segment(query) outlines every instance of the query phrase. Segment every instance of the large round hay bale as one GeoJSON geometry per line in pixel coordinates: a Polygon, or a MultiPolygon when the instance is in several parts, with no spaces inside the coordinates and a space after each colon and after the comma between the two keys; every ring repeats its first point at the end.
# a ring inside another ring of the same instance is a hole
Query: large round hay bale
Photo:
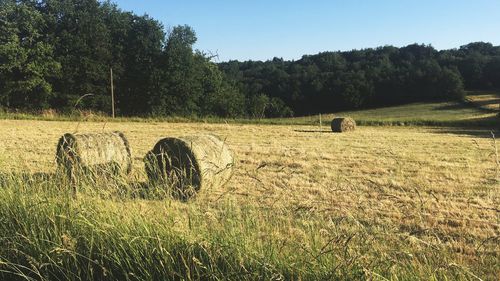
{"type": "Polygon", "coordinates": [[[346,117],[337,117],[339,118],[334,118],[331,123],[331,128],[333,132],[343,132],[354,131],[356,128],[356,123],[352,118],[346,117]]]}
{"type": "Polygon", "coordinates": [[[145,161],[146,171],[150,180],[157,183],[159,182],[174,188],[176,192],[180,192],[182,196],[190,196],[202,189],[206,189],[214,187],[220,187],[227,183],[231,177],[233,172],[234,160],[233,154],[225,142],[213,135],[197,135],[177,138],[165,138],[160,140],[146,156],[145,161]]]}
{"type": "Polygon", "coordinates": [[[72,177],[81,172],[124,174],[130,173],[132,166],[132,160],[130,147],[128,141],[123,133],[119,132],[110,132],[108,133],[66,134],[61,137],[58,143],[56,155],[59,168],[65,171],[72,177]]]}

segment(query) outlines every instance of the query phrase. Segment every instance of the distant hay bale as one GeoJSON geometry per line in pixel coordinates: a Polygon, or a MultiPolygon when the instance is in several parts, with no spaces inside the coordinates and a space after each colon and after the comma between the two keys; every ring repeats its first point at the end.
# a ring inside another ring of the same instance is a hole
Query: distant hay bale
{"type": "Polygon", "coordinates": [[[81,172],[86,173],[90,172],[95,173],[99,173],[126,174],[130,173],[132,166],[132,160],[130,147],[128,141],[122,132],[110,132],[108,133],[68,134],[63,135],[58,142],[56,156],[58,167],[72,177],[78,176],[81,172]]]}
{"type": "Polygon", "coordinates": [[[223,141],[217,137],[212,135],[198,135],[176,138],[167,138],[161,139],[145,157],[145,164],[148,177],[152,182],[163,183],[175,188],[175,192],[180,192],[182,196],[188,197],[203,189],[208,189],[214,187],[220,187],[226,184],[232,176],[234,163],[233,153],[223,141]]]}
{"type": "Polygon", "coordinates": [[[356,128],[356,123],[352,118],[346,117],[337,117],[339,118],[334,118],[331,123],[331,128],[333,132],[343,132],[354,131],[356,128]]]}

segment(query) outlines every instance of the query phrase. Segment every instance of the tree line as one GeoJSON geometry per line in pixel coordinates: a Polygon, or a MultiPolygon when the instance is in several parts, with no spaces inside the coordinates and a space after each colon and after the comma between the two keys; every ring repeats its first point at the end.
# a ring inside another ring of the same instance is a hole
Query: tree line
{"type": "Polygon", "coordinates": [[[238,89],[246,95],[255,96],[263,94],[273,99],[280,99],[287,107],[283,112],[270,108],[267,114],[271,116],[294,113],[298,115],[303,115],[341,110],[416,102],[440,100],[457,100],[463,98],[465,89],[489,90],[500,89],[500,46],[494,46],[490,43],[476,42],[455,49],[438,51],[429,45],[412,44],[401,48],[387,46],[371,49],[356,50],[341,52],[325,52],[314,55],[306,55],[296,61],[288,61],[278,58],[264,62],[258,61],[249,61],[243,62],[231,61],[220,64],[220,68],[238,89]]]}
{"type": "Polygon", "coordinates": [[[271,117],[288,116],[418,101],[461,99],[465,89],[500,89],[500,47],[481,42],[468,44],[457,49],[438,51],[430,46],[415,44],[400,48],[390,46],[344,52],[326,52],[315,55],[307,55],[296,61],[288,61],[278,58],[267,61],[231,61],[217,64],[213,62],[214,57],[192,48],[197,39],[194,30],[188,26],[176,26],[167,30],[156,20],[146,15],[140,16],[120,10],[114,3],[94,0],[0,0],[0,107],[23,110],[57,109],[62,112],[69,112],[75,108],[109,112],[111,105],[109,72],[113,68],[117,113],[124,116],[170,116],[271,117]]]}

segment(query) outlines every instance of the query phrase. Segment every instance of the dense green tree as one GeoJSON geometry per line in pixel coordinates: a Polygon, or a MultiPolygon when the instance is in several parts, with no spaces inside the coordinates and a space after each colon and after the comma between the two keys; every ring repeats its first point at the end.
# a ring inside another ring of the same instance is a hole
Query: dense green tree
{"type": "Polygon", "coordinates": [[[5,106],[19,108],[32,108],[39,109],[49,107],[50,102],[54,95],[53,88],[49,80],[59,75],[60,64],[54,59],[53,48],[46,35],[46,18],[36,9],[37,1],[12,1],[2,0],[0,4],[0,101],[5,106]]]}
{"type": "Polygon", "coordinates": [[[192,47],[197,39],[194,31],[188,26],[177,26],[172,29],[168,36],[165,50],[163,56],[163,62],[162,66],[163,74],[161,78],[161,88],[155,93],[154,93],[150,102],[153,114],[160,115],[170,115],[176,113],[186,115],[196,114],[200,110],[198,102],[202,92],[201,81],[199,73],[203,70],[199,68],[203,64],[203,60],[199,54],[194,54],[192,47]]]}
{"type": "Polygon", "coordinates": [[[485,66],[484,71],[485,85],[490,88],[499,89],[500,89],[500,55],[493,57],[485,66]]]}
{"type": "Polygon", "coordinates": [[[53,83],[60,95],[61,106],[72,106],[82,95],[89,95],[89,97],[81,101],[83,106],[97,110],[109,111],[110,105],[109,86],[109,74],[112,58],[111,47],[112,45],[109,26],[105,22],[105,10],[99,2],[94,0],[45,0],[42,10],[49,20],[49,29],[55,51],[55,57],[62,67],[62,77],[53,83]]]}
{"type": "Polygon", "coordinates": [[[211,63],[209,59],[203,56],[199,56],[199,58],[204,58],[203,66],[202,87],[204,90],[204,94],[201,100],[201,106],[203,115],[212,115],[224,117],[245,116],[245,96],[235,89],[232,85],[228,84],[222,73],[214,63],[211,63]]]}
{"type": "Polygon", "coordinates": [[[126,24],[117,24],[117,28],[112,28],[112,33],[123,41],[122,45],[121,56],[113,59],[113,70],[119,75],[115,75],[117,99],[117,104],[122,114],[131,115],[147,115],[150,111],[149,99],[159,91],[162,76],[161,63],[165,38],[165,34],[161,25],[157,21],[153,20],[146,16],[139,17],[129,14],[122,19],[126,24]]]}

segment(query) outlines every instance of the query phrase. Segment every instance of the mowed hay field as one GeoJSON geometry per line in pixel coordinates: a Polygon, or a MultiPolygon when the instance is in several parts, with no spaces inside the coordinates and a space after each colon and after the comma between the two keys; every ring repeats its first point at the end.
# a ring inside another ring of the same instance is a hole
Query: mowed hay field
{"type": "Polygon", "coordinates": [[[352,133],[332,134],[328,126],[209,124],[119,122],[112,123],[0,120],[0,126],[0,271],[4,279],[118,279],[141,280],[176,279],[273,279],[330,280],[334,279],[461,280],[498,280],[500,273],[500,174],[496,144],[489,130],[419,127],[359,127],[352,133]],[[142,158],[160,138],[211,132],[223,138],[235,154],[236,164],[234,176],[225,187],[202,190],[197,197],[187,202],[166,198],[136,196],[133,190],[146,180],[142,158]],[[132,174],[124,181],[101,182],[81,191],[76,198],[70,195],[69,186],[61,185],[55,174],[55,149],[59,137],[65,133],[115,131],[123,131],[130,143],[134,160],[132,174]],[[124,192],[98,192],[110,189],[111,184],[124,192]]]}

